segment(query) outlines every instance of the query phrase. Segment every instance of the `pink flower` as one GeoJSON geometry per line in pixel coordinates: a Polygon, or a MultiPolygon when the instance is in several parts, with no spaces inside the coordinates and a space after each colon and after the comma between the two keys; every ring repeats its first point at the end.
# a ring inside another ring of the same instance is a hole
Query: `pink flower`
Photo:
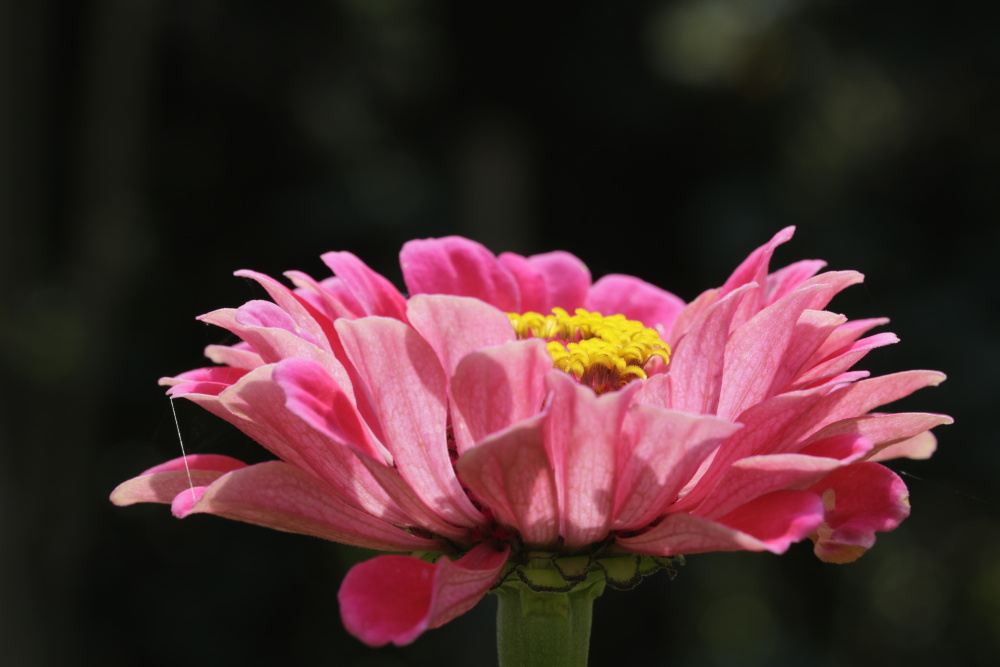
{"type": "Polygon", "coordinates": [[[421,555],[381,555],[352,569],[338,594],[346,627],[369,645],[403,644],[469,610],[497,583],[515,577],[533,587],[570,587],[599,569],[613,585],[629,586],[673,555],[732,550],[784,552],[790,544],[810,536],[821,560],[852,561],[909,514],[906,486],[879,462],[894,457],[927,458],[935,448],[930,428],[952,421],[946,416],[923,413],[877,413],[872,410],[945,378],[934,371],[911,371],[875,378],[850,368],[871,349],[897,341],[891,332],[861,337],[886,320],[852,320],[824,309],[838,292],[863,278],[851,271],[818,273],[824,262],[802,261],[769,273],[771,255],[794,231],[787,228],[749,256],[720,288],[708,290],[690,304],[633,276],[611,275],[594,282],[583,262],[566,253],[496,256],[472,241],[456,237],[409,242],[400,253],[409,299],[349,252],[333,252],[322,257],[337,276],[318,282],[302,273],[289,272],[294,291],[250,270],[236,273],[257,280],[273,299],[213,312],[200,318],[239,335],[243,342],[230,347],[210,345],[205,354],[218,365],[164,380],[172,397],[184,396],[233,424],[267,448],[278,460],[251,466],[221,455],[188,456],[192,487],[182,459],[172,460],[120,485],[111,496],[114,503],[169,502],[176,517],[206,513],[363,547],[421,555]]]}

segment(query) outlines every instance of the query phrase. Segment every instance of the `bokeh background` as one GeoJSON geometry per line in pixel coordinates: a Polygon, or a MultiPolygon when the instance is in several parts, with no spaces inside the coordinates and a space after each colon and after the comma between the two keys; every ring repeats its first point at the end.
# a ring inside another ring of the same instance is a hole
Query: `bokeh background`
{"type": "MultiPolygon", "coordinates": [[[[397,281],[397,249],[408,238],[461,234],[524,255],[561,247],[582,257],[595,273],[633,273],[689,299],[724,280],[741,258],[783,226],[797,224],[796,238],[778,252],[777,264],[815,256],[868,276],[831,306],[854,318],[887,315],[903,343],[874,351],[860,365],[876,374],[921,367],[944,370],[950,380],[899,403],[898,408],[951,413],[957,424],[939,429],[940,451],[931,461],[897,463],[911,488],[913,516],[860,561],[847,567],[821,564],[802,543],[785,555],[723,554],[691,557],[675,582],[660,574],[630,592],[608,592],[596,605],[591,665],[991,665],[1000,663],[1000,513],[995,495],[1000,453],[992,425],[1000,373],[994,272],[1000,237],[1000,47],[993,4],[830,0],[638,0],[631,2],[505,2],[342,0],[302,3],[261,0],[37,0],[0,3],[0,373],[0,663],[7,665],[493,665],[495,600],[404,648],[368,649],[343,632],[334,596],[346,569],[365,552],[200,515],[177,522],[162,505],[114,509],[106,498],[116,483],[180,452],[170,407],[155,379],[200,365],[203,345],[229,339],[194,320],[196,315],[261,296],[260,289],[230,273],[245,267],[276,275],[291,268],[326,276],[319,253],[349,249],[397,281]]],[[[264,453],[225,424],[185,403],[177,410],[187,449],[261,460],[264,453]]]]}

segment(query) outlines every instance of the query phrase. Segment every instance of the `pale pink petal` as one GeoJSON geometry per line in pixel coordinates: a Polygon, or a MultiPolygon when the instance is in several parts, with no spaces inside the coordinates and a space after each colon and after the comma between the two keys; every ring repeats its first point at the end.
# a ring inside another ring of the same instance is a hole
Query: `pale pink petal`
{"type": "Polygon", "coordinates": [[[657,330],[663,338],[672,328],[685,304],[680,298],[660,288],[632,276],[612,274],[603,277],[596,282],[591,289],[585,305],[586,309],[600,312],[605,315],[623,314],[628,319],[640,321],[647,326],[657,330]]]}
{"type": "MultiPolygon", "coordinates": [[[[830,334],[846,321],[845,316],[825,311],[804,310],[796,323],[787,348],[771,382],[771,393],[789,389],[788,385],[804,371],[806,362],[830,334]]],[[[851,367],[849,363],[845,368],[851,367]]]]}
{"type": "Polygon", "coordinates": [[[546,395],[545,376],[552,368],[552,358],[542,340],[534,338],[502,346],[480,350],[467,356],[459,363],[451,382],[451,418],[457,453],[462,455],[488,435],[539,413],[546,395]]]}
{"type": "Polygon", "coordinates": [[[887,324],[890,321],[886,318],[871,318],[873,319],[853,320],[849,321],[838,327],[814,353],[812,357],[803,365],[807,368],[814,366],[824,361],[840,350],[847,347],[873,328],[887,324]]]}
{"type": "MultiPolygon", "coordinates": [[[[253,371],[240,383],[222,394],[220,398],[225,408],[234,415],[254,424],[266,433],[260,441],[282,459],[312,473],[330,486],[330,492],[346,502],[388,522],[401,525],[411,525],[412,521],[368,472],[366,467],[355,457],[355,448],[366,453],[373,444],[340,440],[317,426],[323,426],[317,418],[315,427],[286,406],[291,401],[306,412],[302,392],[319,387],[309,381],[319,382],[316,372],[322,373],[322,368],[303,360],[294,359],[253,371]],[[313,374],[307,376],[305,369],[313,370],[313,374]]],[[[353,409],[341,394],[338,407],[347,410],[353,409]]],[[[364,434],[356,423],[357,432],[341,434],[362,438],[364,434]]],[[[330,383],[321,387],[330,388],[330,383]]]]}
{"type": "MultiPolygon", "coordinates": [[[[665,341],[670,345],[672,349],[676,349],[678,343],[687,333],[693,324],[700,320],[708,309],[712,307],[720,298],[719,289],[711,289],[704,292],[686,306],[679,314],[665,341]]],[[[754,283],[751,288],[759,290],[759,286],[754,283]]]]}
{"type": "Polygon", "coordinates": [[[243,462],[221,455],[202,454],[189,456],[178,458],[153,467],[134,478],[120,484],[112,493],[111,500],[115,505],[124,506],[142,502],[150,502],[170,504],[177,495],[193,486],[207,486],[226,473],[247,466],[243,462]]]}
{"type": "Polygon", "coordinates": [[[294,322],[284,312],[270,302],[250,301],[238,310],[221,309],[197,318],[228,330],[247,342],[266,364],[275,363],[285,358],[298,357],[310,359],[322,365],[346,387],[351,384],[344,369],[335,356],[316,343],[309,340],[310,336],[296,332],[294,322]]]}
{"type": "Polygon", "coordinates": [[[380,556],[354,566],[345,578],[338,593],[342,619],[348,632],[370,646],[376,647],[391,643],[401,646],[409,644],[425,631],[442,625],[473,608],[499,578],[507,559],[508,547],[499,550],[487,544],[480,544],[455,562],[443,557],[435,564],[408,556],[380,556]]]}
{"type": "Polygon", "coordinates": [[[328,252],[320,257],[349,290],[362,309],[362,314],[386,316],[405,321],[406,299],[390,281],[370,268],[361,260],[350,252],[328,252]]]}
{"type": "MultiPolygon", "coordinates": [[[[297,271],[288,271],[283,274],[297,287],[297,294],[302,298],[308,301],[331,322],[341,317],[353,319],[364,315],[362,306],[351,296],[351,305],[346,303],[325,283],[318,282],[307,274],[297,271]]],[[[340,284],[344,282],[337,278],[329,278],[328,281],[335,281],[340,284]]]]}
{"type": "Polygon", "coordinates": [[[559,513],[553,471],[544,447],[540,416],[520,423],[488,437],[476,447],[468,451],[458,460],[457,468],[461,478],[478,500],[490,508],[500,523],[518,531],[523,542],[535,548],[554,547],[559,536],[559,513]]]}
{"type": "Polygon", "coordinates": [[[812,440],[798,452],[810,456],[834,459],[844,463],[851,463],[867,456],[873,449],[873,444],[871,440],[863,435],[852,433],[841,433],[818,439],[812,440]]]}
{"type": "Polygon", "coordinates": [[[622,425],[632,394],[637,387],[634,383],[618,391],[598,396],[588,387],[580,385],[568,374],[553,370],[546,377],[546,385],[552,394],[543,428],[546,448],[553,471],[560,512],[560,533],[569,549],[580,547],[598,541],[608,533],[614,502],[617,459],[616,453],[622,425]]]}
{"type": "Polygon", "coordinates": [[[670,514],[656,526],[642,534],[630,537],[617,537],[616,544],[628,552],[662,556],[736,550],[783,552],[793,543],[799,541],[813,532],[823,519],[823,507],[818,495],[804,491],[782,490],[758,498],[716,521],[686,514],[670,514]]]}
{"type": "Polygon", "coordinates": [[[699,516],[715,519],[728,513],[760,496],[785,488],[805,489],[833,470],[842,467],[842,463],[836,459],[798,454],[775,454],[750,457],[737,461],[727,470],[714,490],[694,511],[699,516]]]}
{"type": "Polygon", "coordinates": [[[412,328],[395,319],[370,317],[351,321],[339,319],[336,325],[347,354],[359,375],[379,421],[383,444],[388,448],[401,475],[425,503],[454,525],[473,526],[482,521],[482,516],[467,498],[454,474],[448,450],[447,433],[447,394],[445,374],[433,350],[412,328]]]}
{"type": "Polygon", "coordinates": [[[700,414],[716,414],[722,385],[726,345],[729,338],[730,323],[737,308],[750,291],[756,290],[756,286],[743,286],[732,292],[704,311],[703,316],[694,322],[673,351],[669,369],[671,400],[670,408],[700,414]]]}
{"type": "Polygon", "coordinates": [[[768,305],[785,296],[826,266],[826,262],[819,260],[803,260],[777,270],[770,274],[767,279],[763,305],[768,305]]]}
{"type": "Polygon", "coordinates": [[[812,491],[822,496],[826,512],[825,521],[813,537],[816,556],[827,562],[842,563],[854,561],[875,544],[875,533],[893,530],[910,514],[907,486],[894,473],[880,464],[866,462],[852,465],[833,472],[813,487],[812,491]]]}
{"type": "Polygon", "coordinates": [[[766,308],[730,336],[726,346],[722,388],[720,392],[717,414],[724,419],[735,419],[747,408],[762,401],[773,394],[772,382],[779,369],[795,326],[804,308],[813,300],[818,287],[799,289],[766,308]]]}
{"type": "Polygon", "coordinates": [[[443,548],[439,540],[424,538],[396,527],[339,500],[331,488],[304,472],[288,464],[272,461],[244,468],[228,473],[211,483],[187,514],[206,513],[278,530],[310,535],[345,544],[387,551],[436,550],[443,548]]]}
{"type": "MultiPolygon", "coordinates": [[[[721,288],[718,296],[722,297],[739,287],[752,282],[762,286],[766,285],[770,260],[777,246],[782,244],[791,239],[795,231],[795,227],[786,227],[777,233],[768,243],[752,252],[737,268],[721,288]]],[[[758,297],[763,301],[763,294],[758,297]]]]}
{"type": "Polygon", "coordinates": [[[463,357],[479,349],[516,341],[516,335],[508,315],[488,304],[472,298],[441,295],[417,295],[408,300],[407,315],[412,326],[433,348],[446,374],[450,378],[463,357]]]}
{"type": "Polygon", "coordinates": [[[490,304],[505,312],[519,312],[520,302],[518,286],[513,276],[503,267],[492,253],[482,245],[464,238],[452,236],[438,239],[413,240],[406,243],[400,254],[401,266],[405,283],[411,294],[445,294],[474,297],[490,304]]]}
{"type": "Polygon", "coordinates": [[[807,440],[806,445],[841,434],[858,434],[871,441],[874,446],[874,453],[894,444],[910,438],[937,426],[952,423],[952,419],[945,415],[926,413],[895,413],[869,415],[838,421],[818,431],[807,440]]]}
{"type": "Polygon", "coordinates": [[[251,350],[248,344],[240,344],[246,347],[217,345],[210,345],[205,348],[204,355],[213,362],[231,367],[246,370],[251,370],[265,364],[259,355],[251,350]]]}
{"type": "Polygon", "coordinates": [[[885,461],[897,458],[907,458],[919,460],[928,459],[936,451],[937,445],[936,437],[931,432],[927,431],[902,441],[883,447],[869,456],[867,460],[875,462],[885,461]]]}
{"type": "Polygon", "coordinates": [[[277,306],[289,316],[294,323],[296,332],[308,332],[310,340],[330,352],[325,332],[320,323],[324,318],[317,309],[280,283],[269,276],[248,270],[235,271],[236,276],[253,279],[265,289],[277,306]]]}
{"type": "Polygon", "coordinates": [[[392,465],[391,456],[361,417],[354,402],[352,394],[342,388],[319,364],[305,359],[294,358],[284,360],[274,366],[273,379],[284,395],[284,408],[320,433],[333,440],[350,445],[377,459],[385,460],[387,464],[392,465]]]}
{"type": "Polygon", "coordinates": [[[850,368],[873,349],[898,342],[899,340],[894,333],[883,333],[863,339],[852,344],[845,349],[838,352],[837,355],[817,365],[795,378],[794,387],[805,387],[828,378],[837,376],[850,368]]]}
{"type": "Polygon", "coordinates": [[[618,450],[618,475],[612,528],[616,530],[632,530],[648,524],[666,512],[666,508],[675,500],[679,491],[691,477],[704,459],[714,451],[722,441],[738,429],[739,425],[710,416],[702,416],[657,409],[644,405],[633,405],[629,410],[623,429],[623,440],[618,450]]]}

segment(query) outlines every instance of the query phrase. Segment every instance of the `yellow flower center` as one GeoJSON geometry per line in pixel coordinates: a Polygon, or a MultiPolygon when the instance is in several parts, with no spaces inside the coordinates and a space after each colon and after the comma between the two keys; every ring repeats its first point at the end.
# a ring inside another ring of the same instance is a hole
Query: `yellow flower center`
{"type": "Polygon", "coordinates": [[[670,349],[654,329],[648,328],[640,322],[626,319],[623,315],[604,316],[600,313],[577,309],[574,316],[559,308],[554,308],[551,316],[529,311],[523,314],[507,313],[519,339],[537,337],[549,340],[548,347],[556,368],[574,375],[581,383],[589,385],[598,393],[617,390],[636,378],[646,379],[646,365],[656,356],[665,364],[669,362],[670,349]]]}

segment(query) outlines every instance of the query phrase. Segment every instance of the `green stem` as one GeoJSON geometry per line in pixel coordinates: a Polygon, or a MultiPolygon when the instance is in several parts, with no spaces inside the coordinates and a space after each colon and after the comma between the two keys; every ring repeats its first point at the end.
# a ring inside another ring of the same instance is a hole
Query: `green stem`
{"type": "Polygon", "coordinates": [[[523,585],[505,585],[496,591],[499,603],[497,622],[499,667],[587,667],[593,602],[603,591],[605,582],[599,581],[592,585],[584,585],[568,593],[536,592],[523,585]]]}

